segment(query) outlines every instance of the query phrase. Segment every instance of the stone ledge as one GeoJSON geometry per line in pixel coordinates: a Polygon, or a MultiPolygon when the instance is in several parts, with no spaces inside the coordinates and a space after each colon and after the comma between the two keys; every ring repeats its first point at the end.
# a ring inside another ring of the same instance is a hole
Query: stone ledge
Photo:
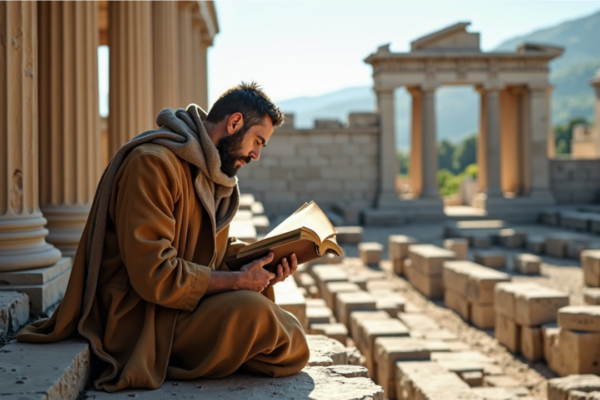
{"type": "Polygon", "coordinates": [[[9,291],[0,291],[0,340],[5,338],[9,332],[15,332],[29,320],[29,298],[27,294],[9,291]]]}
{"type": "Polygon", "coordinates": [[[69,340],[50,344],[41,344],[21,343],[14,341],[0,349],[0,397],[8,399],[22,400],[27,399],[62,400],[76,399],[88,380],[90,371],[90,353],[88,344],[82,340],[69,340]]]}
{"type": "Polygon", "coordinates": [[[256,400],[270,398],[286,400],[299,399],[328,400],[348,400],[361,399],[384,400],[384,394],[382,388],[366,377],[367,372],[364,367],[356,366],[331,366],[329,367],[307,367],[297,374],[292,376],[281,378],[269,378],[258,375],[246,373],[237,373],[224,379],[199,379],[187,381],[171,382],[165,382],[158,390],[128,390],[110,394],[103,392],[89,391],[88,396],[94,396],[95,400],[122,399],[137,398],[147,400],[156,400],[168,398],[199,398],[229,400],[237,400],[241,399],[256,400]]]}

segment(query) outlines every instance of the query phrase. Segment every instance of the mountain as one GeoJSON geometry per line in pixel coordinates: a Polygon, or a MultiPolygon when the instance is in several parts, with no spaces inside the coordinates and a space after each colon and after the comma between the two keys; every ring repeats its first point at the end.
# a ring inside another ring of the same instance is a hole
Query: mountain
{"type": "MultiPolygon", "coordinates": [[[[543,43],[565,47],[563,55],[550,63],[550,81],[555,87],[552,96],[552,125],[562,124],[574,117],[584,117],[590,121],[593,117],[594,94],[588,83],[600,66],[600,11],[588,16],[507,40],[498,46],[494,51],[513,51],[523,42],[543,43]]],[[[312,128],[315,119],[335,119],[345,121],[349,112],[360,111],[373,112],[376,108],[376,97],[369,86],[344,88],[338,91],[314,97],[302,97],[278,102],[279,107],[285,112],[295,113],[295,125],[300,128],[312,128]]],[[[470,87],[442,87],[436,93],[436,104],[438,140],[447,139],[456,143],[466,136],[478,130],[479,106],[479,95],[470,87]]],[[[409,148],[410,97],[404,89],[398,89],[396,93],[396,132],[397,146],[401,148],[409,148]]]]}

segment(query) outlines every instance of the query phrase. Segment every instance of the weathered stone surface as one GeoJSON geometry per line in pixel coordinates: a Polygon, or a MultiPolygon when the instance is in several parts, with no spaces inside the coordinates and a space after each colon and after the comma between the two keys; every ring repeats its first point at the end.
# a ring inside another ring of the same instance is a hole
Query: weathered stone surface
{"type": "Polygon", "coordinates": [[[9,285],[41,285],[49,282],[71,268],[72,264],[71,259],[67,257],[63,257],[56,263],[48,267],[24,270],[20,271],[0,272],[0,282],[4,282],[9,285]]]}
{"type": "MultiPolygon", "coordinates": [[[[412,337],[428,340],[438,341],[442,341],[448,343],[457,341],[458,339],[457,335],[444,328],[442,328],[435,330],[427,330],[423,331],[411,330],[410,335],[412,337]]],[[[462,350],[466,350],[464,347],[462,350]]],[[[442,351],[442,350],[437,350],[435,351],[442,351]]],[[[443,350],[444,352],[449,350],[443,350]]]]}
{"type": "Polygon", "coordinates": [[[534,362],[540,361],[543,357],[543,344],[542,331],[540,327],[530,327],[525,325],[520,327],[521,333],[521,341],[520,339],[521,352],[529,361],[534,362]]]}
{"type": "Polygon", "coordinates": [[[584,281],[585,285],[592,287],[600,287],[600,250],[585,250],[581,252],[580,258],[581,264],[583,271],[584,281]]]}
{"type": "Polygon", "coordinates": [[[367,310],[376,310],[376,302],[375,298],[366,292],[362,292],[343,293],[337,294],[336,305],[336,314],[338,321],[344,324],[348,327],[350,320],[350,314],[352,311],[367,310]]]}
{"type": "Polygon", "coordinates": [[[9,332],[16,332],[26,323],[29,318],[29,299],[27,294],[9,291],[0,291],[0,339],[5,338],[9,332]]]}
{"type": "Polygon", "coordinates": [[[495,285],[501,282],[507,282],[511,280],[511,278],[508,274],[488,268],[482,267],[483,268],[474,269],[470,272],[465,293],[467,297],[471,302],[479,304],[493,304],[494,288],[495,285]]]}
{"type": "Polygon", "coordinates": [[[348,282],[329,282],[324,285],[324,290],[321,294],[330,308],[335,308],[336,302],[336,296],[340,293],[357,292],[361,291],[360,287],[354,283],[348,282]]]}
{"type": "Polygon", "coordinates": [[[409,247],[409,258],[411,259],[413,267],[418,271],[426,275],[442,275],[443,264],[445,261],[454,260],[456,256],[454,252],[429,244],[416,244],[409,247]]]}
{"type": "Polygon", "coordinates": [[[483,371],[486,365],[492,365],[496,364],[494,360],[477,351],[466,351],[462,352],[431,352],[431,359],[438,362],[446,369],[450,371],[457,372],[483,371]]]}
{"type": "Polygon", "coordinates": [[[600,333],[594,332],[588,332],[572,331],[568,329],[561,328],[558,335],[557,343],[559,350],[561,367],[560,371],[561,375],[574,374],[600,374],[600,339],[600,333]]]}
{"type": "Polygon", "coordinates": [[[325,306],[326,307],[307,307],[306,310],[307,323],[310,325],[318,323],[330,323],[333,316],[331,309],[325,306]]]}
{"type": "Polygon", "coordinates": [[[520,352],[520,326],[511,318],[497,312],[495,316],[496,319],[495,324],[495,336],[499,343],[508,348],[511,352],[516,354],[520,352]]]}
{"type": "Polygon", "coordinates": [[[376,242],[363,242],[358,244],[359,256],[365,265],[377,265],[381,261],[383,249],[382,245],[376,242]]]}
{"type": "Polygon", "coordinates": [[[345,325],[338,323],[318,323],[316,324],[311,324],[309,330],[310,334],[322,335],[326,336],[330,338],[338,341],[345,346],[348,335],[348,331],[345,325]]]}
{"type": "Polygon", "coordinates": [[[345,346],[338,341],[322,335],[312,335],[306,335],[307,341],[310,351],[310,358],[307,366],[346,365],[348,362],[346,350],[345,346]]]}
{"type": "Polygon", "coordinates": [[[568,242],[579,236],[567,233],[554,233],[546,236],[545,248],[545,252],[549,255],[556,257],[562,258],[566,257],[567,246],[568,242]]]}
{"type": "Polygon", "coordinates": [[[430,349],[426,342],[421,340],[405,337],[381,337],[376,339],[375,344],[375,354],[377,361],[377,378],[388,398],[396,398],[394,379],[395,369],[396,362],[403,361],[430,360],[430,349]]]}
{"type": "Polygon", "coordinates": [[[400,275],[404,273],[404,264],[409,255],[408,252],[410,246],[418,243],[418,240],[412,237],[407,236],[403,235],[390,235],[388,239],[388,247],[389,257],[393,264],[393,269],[395,273],[400,275]]]}
{"type": "MultiPolygon", "coordinates": [[[[257,239],[257,232],[255,227],[252,221],[251,213],[249,211],[250,216],[248,220],[245,219],[233,220],[230,225],[230,235],[242,241],[249,243],[254,243],[257,239]]],[[[243,212],[241,210],[238,214],[243,212]]]]}
{"type": "Polygon", "coordinates": [[[253,216],[251,221],[254,226],[257,233],[259,233],[264,234],[269,232],[270,222],[267,216],[261,215],[256,215],[254,216],[253,216]]]}
{"type": "Polygon", "coordinates": [[[464,238],[452,238],[450,239],[445,239],[443,243],[444,248],[455,253],[456,255],[455,260],[467,260],[468,244],[468,240],[464,238]]]}
{"type": "Polygon", "coordinates": [[[345,226],[343,227],[336,227],[337,234],[336,237],[337,242],[343,244],[347,243],[348,244],[357,244],[362,241],[363,233],[363,228],[359,226],[345,226]]]}
{"type": "Polygon", "coordinates": [[[498,235],[499,241],[501,245],[510,248],[520,248],[525,246],[527,238],[527,233],[523,231],[516,230],[511,228],[501,229],[498,235]]]}
{"type": "Polygon", "coordinates": [[[421,331],[419,332],[435,331],[440,329],[440,327],[434,320],[427,316],[423,314],[419,313],[408,313],[404,312],[402,313],[398,313],[398,319],[404,323],[411,331],[421,331]]]}
{"type": "Polygon", "coordinates": [[[409,329],[397,319],[375,320],[364,320],[359,323],[359,348],[367,358],[367,367],[370,372],[370,376],[376,381],[377,372],[376,365],[377,360],[376,358],[375,339],[382,337],[409,337],[409,329]]]}
{"type": "Polygon", "coordinates": [[[430,299],[439,299],[443,297],[443,278],[441,274],[430,275],[423,273],[419,270],[413,269],[412,273],[408,275],[410,283],[412,284],[414,288],[430,299]]]}
{"type": "Polygon", "coordinates": [[[50,400],[75,399],[84,388],[90,373],[90,353],[89,346],[86,342],[79,340],[68,340],[49,344],[41,344],[21,343],[14,341],[0,349],[0,397],[19,399],[46,399],[50,400]]]}
{"type": "MultiPolygon", "coordinates": [[[[442,375],[448,374],[448,371],[442,367],[439,363],[428,361],[411,361],[407,362],[396,362],[396,369],[395,384],[396,386],[395,391],[397,399],[416,399],[417,390],[423,382],[434,377],[437,379],[442,375]]],[[[455,375],[459,383],[459,387],[463,389],[468,388],[468,385],[463,382],[455,375]]],[[[449,385],[448,394],[453,389],[449,385]]]]}
{"type": "Polygon", "coordinates": [[[520,383],[512,377],[504,375],[497,375],[495,376],[488,376],[484,377],[484,381],[483,385],[489,387],[516,387],[520,386],[520,383]]]}
{"type": "Polygon", "coordinates": [[[443,272],[444,288],[453,290],[455,292],[464,295],[466,294],[466,289],[469,275],[472,270],[481,268],[482,266],[467,260],[462,261],[446,261],[443,265],[443,272]]]}
{"type": "Polygon", "coordinates": [[[325,293],[325,284],[333,282],[343,282],[348,281],[348,275],[346,271],[341,267],[336,265],[313,265],[311,269],[313,276],[321,293],[325,293]]]}
{"type": "Polygon", "coordinates": [[[540,273],[541,257],[531,254],[519,254],[514,256],[513,263],[514,269],[522,274],[531,275],[540,273]]]}
{"type": "Polygon", "coordinates": [[[133,397],[145,400],[162,400],[168,398],[194,398],[232,400],[246,399],[251,400],[259,400],[270,398],[286,400],[301,399],[328,400],[349,400],[364,399],[383,400],[384,396],[382,388],[365,376],[366,370],[363,366],[344,366],[316,367],[307,367],[297,374],[288,377],[278,378],[269,378],[259,375],[240,372],[223,379],[199,379],[187,381],[167,382],[156,390],[128,390],[115,393],[97,392],[89,392],[98,400],[122,399],[127,400],[133,397]]]}
{"type": "Polygon", "coordinates": [[[461,400],[471,399],[476,400],[531,400],[531,398],[521,396],[523,395],[521,394],[528,393],[526,389],[524,392],[522,390],[518,391],[514,390],[517,388],[505,388],[483,387],[476,388],[472,388],[469,394],[474,397],[461,397],[461,400]]]}
{"type": "Polygon", "coordinates": [[[494,250],[488,250],[486,251],[480,251],[476,252],[474,258],[475,262],[484,266],[495,269],[500,269],[505,268],[506,264],[505,255],[503,252],[494,250]]]}
{"type": "Polygon", "coordinates": [[[461,379],[471,387],[483,386],[483,373],[478,371],[474,371],[472,372],[466,372],[460,373],[458,374],[461,379]]]}
{"type": "Polygon", "coordinates": [[[513,320],[516,318],[516,294],[522,291],[529,291],[536,290],[540,288],[538,284],[530,282],[503,282],[495,285],[494,288],[494,304],[496,311],[513,320]]]}
{"type": "Polygon", "coordinates": [[[538,289],[532,290],[521,290],[515,295],[516,299],[516,313],[515,318],[516,322],[522,325],[533,326],[537,326],[546,323],[556,321],[558,309],[569,304],[569,298],[568,294],[550,288],[539,287],[538,289]]]}
{"type": "Polygon", "coordinates": [[[460,317],[466,321],[470,321],[470,306],[469,302],[466,297],[462,294],[454,291],[455,290],[446,289],[444,292],[444,301],[447,307],[451,309],[456,312],[460,317]]]}
{"type": "Polygon", "coordinates": [[[563,366],[561,359],[558,343],[558,336],[560,332],[560,328],[554,323],[549,323],[541,326],[542,332],[543,348],[544,358],[549,368],[559,375],[562,375],[563,366]]]}
{"type": "Polygon", "coordinates": [[[384,311],[374,310],[369,311],[353,311],[350,315],[350,334],[353,339],[357,345],[359,340],[360,334],[360,327],[359,325],[360,321],[370,319],[391,319],[388,313],[384,311]]]}
{"type": "Polygon", "coordinates": [[[600,288],[584,288],[583,290],[584,302],[589,305],[600,305],[600,288]]]}
{"type": "Polygon", "coordinates": [[[308,322],[306,314],[306,302],[305,297],[298,289],[292,277],[290,277],[285,281],[274,286],[276,304],[280,306],[283,309],[293,314],[298,319],[305,329],[308,329],[308,322]]]}
{"type": "Polygon", "coordinates": [[[590,332],[600,332],[600,306],[586,305],[580,306],[570,306],[561,308],[558,312],[558,326],[562,328],[590,332]]]}
{"type": "Polygon", "coordinates": [[[527,240],[526,241],[526,246],[527,250],[535,254],[543,254],[545,251],[545,238],[541,236],[528,236],[527,240]]]}
{"type": "Polygon", "coordinates": [[[494,327],[495,321],[495,313],[493,304],[484,304],[472,303],[470,306],[470,310],[471,322],[477,327],[481,329],[489,329],[494,327]]]}
{"type": "Polygon", "coordinates": [[[548,400],[568,400],[569,391],[576,390],[587,392],[591,392],[600,390],[600,377],[595,375],[587,374],[589,375],[575,375],[559,378],[550,379],[548,382],[548,400]]]}
{"type": "Polygon", "coordinates": [[[316,283],[313,277],[309,274],[305,272],[303,272],[298,274],[298,273],[294,274],[297,284],[301,287],[307,288],[316,285],[316,283]]]}

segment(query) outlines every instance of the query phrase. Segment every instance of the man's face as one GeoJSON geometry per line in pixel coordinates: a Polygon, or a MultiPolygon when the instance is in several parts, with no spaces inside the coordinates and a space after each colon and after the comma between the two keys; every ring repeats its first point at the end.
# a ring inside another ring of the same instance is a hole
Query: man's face
{"type": "Polygon", "coordinates": [[[269,141],[274,129],[271,119],[268,116],[263,119],[262,124],[254,125],[247,129],[243,126],[236,132],[223,137],[219,141],[216,146],[221,158],[221,170],[227,175],[231,177],[235,176],[240,168],[244,165],[250,163],[250,160],[259,160],[261,150],[269,141]]]}

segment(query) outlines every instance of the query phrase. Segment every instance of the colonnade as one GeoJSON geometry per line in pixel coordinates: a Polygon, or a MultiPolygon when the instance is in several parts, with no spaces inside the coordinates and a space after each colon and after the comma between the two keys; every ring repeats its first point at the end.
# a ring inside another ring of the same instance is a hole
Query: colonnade
{"type": "Polygon", "coordinates": [[[218,30],[214,6],[208,2],[62,2],[1,1],[0,6],[0,36],[6,45],[0,48],[0,173],[0,274],[15,272],[36,274],[36,268],[53,267],[63,256],[74,256],[103,169],[98,98],[98,47],[100,38],[105,38],[110,49],[110,114],[108,120],[108,152],[110,156],[128,140],[145,130],[153,128],[156,115],[164,107],[184,107],[193,102],[207,108],[206,52],[218,30]],[[109,21],[104,27],[98,26],[104,17],[109,21]]]}

